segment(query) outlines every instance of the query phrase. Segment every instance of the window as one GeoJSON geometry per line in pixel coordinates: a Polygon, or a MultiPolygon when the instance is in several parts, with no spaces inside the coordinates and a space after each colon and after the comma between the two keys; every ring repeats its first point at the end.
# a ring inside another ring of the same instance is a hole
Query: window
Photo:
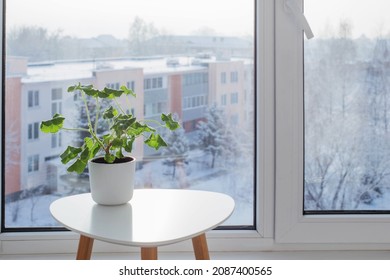
{"type": "Polygon", "coordinates": [[[226,106],[227,104],[227,94],[223,94],[222,96],[221,94],[221,104],[222,106],[226,106]]]}
{"type": "Polygon", "coordinates": [[[234,92],[230,94],[230,100],[231,104],[237,104],[238,102],[238,93],[236,92],[234,92]]]}
{"type": "Polygon", "coordinates": [[[231,83],[237,83],[238,81],[238,72],[236,71],[234,71],[230,73],[230,79],[231,83]]]}
{"type": "Polygon", "coordinates": [[[28,107],[31,108],[39,106],[39,91],[28,90],[28,107]]]}
{"type": "Polygon", "coordinates": [[[221,75],[221,83],[224,84],[226,83],[226,72],[222,72],[221,75]]]}
{"type": "Polygon", "coordinates": [[[146,90],[151,88],[151,80],[149,79],[145,79],[144,82],[144,89],[146,90]]]}
{"type": "Polygon", "coordinates": [[[57,148],[62,146],[62,134],[61,132],[57,134],[52,134],[51,137],[51,148],[57,148]]]}
{"type": "Polygon", "coordinates": [[[39,170],[39,155],[32,155],[34,156],[29,156],[28,159],[28,172],[31,173],[29,172],[34,172],[39,170]]]}
{"type": "Polygon", "coordinates": [[[382,1],[323,1],[305,0],[305,14],[313,29],[316,36],[311,40],[305,39],[302,29],[310,30],[304,24],[300,25],[296,22],[304,23],[302,14],[286,9],[276,10],[276,106],[280,113],[276,125],[276,135],[282,135],[276,142],[277,160],[276,191],[276,227],[275,238],[278,243],[301,243],[364,244],[372,247],[374,243],[387,243],[390,217],[383,199],[386,195],[386,161],[383,156],[387,151],[386,144],[380,143],[386,134],[386,93],[383,86],[388,82],[380,78],[386,71],[383,54],[386,44],[381,32],[387,33],[390,25],[385,12],[389,3],[382,1]],[[383,29],[376,29],[380,24],[383,29]],[[375,237],[369,232],[376,232],[375,237]],[[373,17],[363,16],[369,14],[373,17]]]}
{"type": "Polygon", "coordinates": [[[144,89],[147,90],[154,89],[158,89],[163,87],[163,78],[161,77],[158,77],[154,78],[148,78],[144,80],[144,89]]]}
{"type": "MultiPolygon", "coordinates": [[[[236,198],[236,213],[223,225],[252,230],[255,226],[255,164],[253,155],[255,138],[254,113],[251,121],[239,123],[240,127],[245,128],[248,136],[236,142],[238,130],[223,120],[237,119],[241,121],[248,107],[253,112],[255,95],[248,97],[248,102],[242,110],[234,111],[216,106],[220,99],[220,72],[229,73],[238,60],[249,69],[255,68],[254,54],[254,0],[236,0],[226,3],[219,0],[215,3],[192,1],[186,2],[170,0],[155,2],[164,16],[151,15],[150,4],[146,5],[141,1],[133,13],[126,9],[127,1],[114,1],[118,9],[112,9],[112,3],[100,3],[94,9],[91,24],[100,12],[106,17],[109,10],[126,11],[127,24],[112,19],[109,24],[98,21],[84,29],[88,20],[83,16],[59,21],[63,14],[74,14],[45,0],[34,1],[33,6],[44,6],[48,9],[31,14],[31,1],[19,0],[18,3],[7,1],[6,33],[7,53],[6,60],[10,70],[20,66],[12,57],[24,57],[26,63],[14,73],[7,72],[4,82],[6,86],[5,126],[11,129],[13,120],[17,120],[16,127],[28,128],[29,137],[35,141],[26,145],[15,154],[5,150],[2,156],[7,157],[16,156],[16,164],[8,174],[18,174],[17,182],[8,175],[4,179],[3,194],[6,198],[3,226],[6,230],[23,227],[55,227],[56,223],[45,213],[36,216],[33,224],[23,219],[26,215],[21,215],[15,220],[11,219],[16,204],[30,203],[28,200],[18,199],[16,193],[50,184],[50,191],[40,195],[35,201],[49,204],[51,200],[73,192],[88,191],[87,177],[66,173],[58,156],[60,146],[75,145],[86,136],[81,133],[63,132],[61,136],[42,135],[35,139],[38,127],[30,120],[44,120],[57,113],[67,116],[66,121],[83,128],[86,113],[77,108],[78,99],[64,91],[67,86],[80,82],[98,87],[107,86],[116,89],[130,81],[142,86],[144,93],[131,100],[129,109],[134,109],[138,117],[154,122],[155,114],[167,111],[175,113],[183,124],[186,139],[168,139],[168,141],[191,141],[190,145],[174,144],[178,146],[188,147],[182,154],[189,159],[181,172],[174,172],[174,166],[163,162],[171,158],[169,149],[163,153],[137,145],[135,152],[144,161],[139,164],[137,184],[139,188],[150,184],[156,187],[194,188],[214,190],[230,194],[236,198]],[[41,105],[35,110],[20,110],[21,90],[26,88],[39,92],[39,98],[28,92],[28,105],[41,105]],[[200,30],[206,21],[216,34],[228,33],[229,37],[206,34],[200,30]],[[198,14],[197,19],[182,18],[183,13],[177,13],[177,9],[198,14]],[[220,142],[218,152],[214,153],[206,136],[220,142]],[[215,23],[214,16],[224,12],[228,20],[215,23]],[[29,44],[20,44],[26,39],[24,34],[42,34],[39,38],[29,37],[29,44]],[[207,136],[212,125],[217,125],[217,131],[207,136]],[[213,13],[202,13],[205,6],[213,13]],[[196,140],[204,134],[201,145],[196,140]],[[83,183],[76,190],[75,181],[83,183]],[[192,110],[184,110],[183,103],[192,110]],[[216,39],[210,51],[210,43],[216,39]],[[199,18],[207,15],[208,20],[199,18]],[[174,65],[166,62],[175,61],[174,65]],[[20,73],[16,80],[15,73],[20,73]],[[19,115],[19,120],[13,117],[19,115]]],[[[254,83],[238,82],[250,92],[255,88],[254,83]]],[[[77,1],[78,11],[88,11],[91,7],[77,1]]],[[[27,141],[19,137],[23,134],[14,128],[16,141],[27,141]]],[[[102,133],[107,128],[99,127],[102,133]]]]}
{"type": "MultiPolygon", "coordinates": [[[[390,167],[387,162],[387,154],[390,150],[386,139],[389,131],[387,110],[388,110],[390,80],[388,79],[390,72],[389,60],[390,41],[382,36],[382,30],[374,31],[375,23],[356,14],[345,10],[346,18],[335,18],[332,22],[333,28],[325,34],[319,32],[317,40],[305,41],[305,152],[305,211],[312,213],[327,212],[354,212],[385,211],[390,210],[387,200],[390,167]],[[313,81],[319,76],[323,77],[321,83],[313,81]],[[337,135],[338,141],[332,141],[333,135],[337,135]],[[321,48],[317,41],[321,40],[321,48]],[[324,65],[321,61],[328,61],[324,65]]],[[[373,1],[360,4],[355,8],[376,10],[380,1],[373,1]]],[[[318,16],[320,12],[311,1],[306,1],[308,15],[318,16]]],[[[323,21],[316,24],[325,26],[323,21]]]]}
{"type": "Polygon", "coordinates": [[[52,115],[57,114],[62,114],[62,88],[54,88],[56,89],[52,89],[51,93],[52,105],[52,109],[51,111],[52,115]]]}
{"type": "Polygon", "coordinates": [[[106,86],[107,88],[114,89],[118,90],[120,87],[120,83],[118,82],[114,83],[107,83],[106,86]]]}
{"type": "Polygon", "coordinates": [[[28,125],[28,140],[35,140],[39,138],[39,123],[37,122],[29,124],[28,125]]]}
{"type": "Polygon", "coordinates": [[[153,78],[152,81],[152,88],[162,88],[162,77],[158,77],[160,78],[153,78]]]}
{"type": "MultiPolygon", "coordinates": [[[[216,53],[222,62],[209,61],[210,57],[193,59],[189,56],[181,58],[174,67],[165,68],[160,64],[150,67],[156,61],[147,59],[156,44],[137,46],[137,42],[132,42],[131,54],[136,58],[127,69],[143,69],[142,75],[133,77],[125,76],[123,83],[133,79],[138,85],[144,84],[144,90],[152,88],[152,78],[162,75],[165,89],[152,91],[153,98],[146,93],[137,113],[158,108],[158,102],[167,101],[166,106],[170,111],[175,105],[182,120],[182,126],[188,136],[197,136],[195,132],[206,118],[205,107],[195,107],[197,100],[196,96],[200,95],[199,104],[207,104],[209,109],[218,103],[222,104],[223,94],[236,91],[243,81],[250,85],[255,81],[258,87],[244,86],[245,101],[237,112],[230,111],[224,119],[232,123],[237,122],[235,129],[242,128],[242,122],[255,124],[258,129],[256,147],[242,144],[256,159],[256,197],[260,202],[257,206],[256,217],[241,215],[242,224],[249,225],[256,218],[256,233],[250,232],[250,238],[241,238],[245,234],[240,233],[231,238],[223,231],[224,240],[216,242],[223,244],[223,249],[249,247],[261,250],[275,243],[278,250],[288,243],[287,248],[312,249],[331,248],[352,249],[378,249],[389,248],[390,216],[386,213],[388,204],[378,202],[382,197],[376,190],[368,195],[362,193],[360,207],[382,206],[375,210],[361,209],[356,212],[345,212],[340,203],[336,209],[318,209],[312,194],[322,181],[327,183],[336,182],[351,163],[340,155],[336,160],[322,155],[322,151],[331,152],[325,144],[339,145],[348,141],[344,136],[353,129],[358,129],[357,125],[346,127],[339,120],[363,117],[356,113],[359,107],[364,114],[364,121],[377,128],[374,133],[366,133],[365,138],[378,144],[360,152],[367,152],[367,162],[374,162],[379,169],[369,169],[365,166],[354,163],[345,178],[349,185],[360,187],[372,185],[375,172],[381,176],[385,161],[377,161],[383,154],[386,125],[386,100],[385,81],[387,66],[380,64],[387,59],[367,55],[368,50],[386,53],[388,26],[388,17],[381,14],[389,9],[387,1],[309,0],[302,1],[258,0],[256,4],[256,68],[245,62],[245,79],[238,79],[238,85],[223,84],[221,73],[225,72],[229,76],[234,68],[225,64],[227,53],[247,54],[245,48],[231,50],[219,49],[216,53]],[[314,39],[308,41],[304,36],[301,15],[288,8],[287,2],[296,4],[303,10],[315,34],[314,39]],[[193,89],[195,78],[192,74],[199,71],[203,72],[206,88],[193,89]],[[337,129],[333,136],[334,142],[320,139],[321,135],[328,136],[334,124],[349,130],[337,129]],[[328,165],[333,174],[325,172],[325,180],[321,178],[320,167],[328,165]],[[330,65],[339,63],[349,71],[331,70],[330,65]],[[363,92],[362,84],[366,84],[367,99],[354,98],[363,92]],[[341,53],[332,49],[336,44],[346,46],[341,53]],[[349,53],[351,43],[356,51],[352,57],[349,53]],[[184,71],[186,65],[194,67],[191,72],[184,71]],[[372,35],[356,36],[356,31],[372,35]],[[376,158],[369,156],[377,148],[376,158]],[[349,176],[360,173],[353,181],[349,176]],[[352,80],[356,75],[360,77],[359,82],[352,80]],[[199,109],[203,115],[192,114],[199,109]],[[384,134],[383,140],[375,137],[384,134]],[[329,122],[324,122],[325,116],[329,118],[329,122]],[[329,19],[319,23],[325,17],[329,19]]],[[[12,223],[12,219],[6,217],[12,213],[12,196],[8,193],[20,191],[7,175],[23,170],[23,180],[36,180],[42,171],[45,176],[50,168],[50,178],[55,178],[58,153],[40,155],[44,160],[39,167],[39,157],[33,157],[28,153],[36,154],[34,148],[20,155],[19,167],[5,166],[3,196],[7,197],[3,224],[5,231],[24,226],[21,222],[12,223]]],[[[5,106],[5,149],[2,156],[9,162],[16,153],[9,148],[22,141],[19,136],[23,134],[31,119],[24,109],[21,115],[23,120],[18,126],[9,106],[5,106]]],[[[238,189],[233,187],[252,176],[231,176],[221,185],[213,185],[216,190],[228,189],[239,201],[253,196],[253,188],[238,189]]],[[[41,95],[37,104],[50,108],[50,98],[44,97],[49,91],[46,87],[36,88],[32,77],[24,76],[25,88],[39,90],[41,95]]],[[[8,21],[22,12],[21,6],[13,5],[11,0],[7,6],[9,14],[8,21]]],[[[158,47],[164,55],[162,60],[165,67],[171,42],[165,42],[158,47]]],[[[142,165],[145,176],[153,186],[155,172],[144,168],[153,164],[149,162],[142,165]]],[[[252,213],[253,200],[238,205],[240,212],[252,213]]],[[[176,41],[175,52],[188,49],[188,44],[180,45],[181,38],[176,41]]],[[[189,178],[194,178],[200,171],[193,166],[187,170],[189,178]]],[[[10,80],[6,79],[7,97],[14,93],[10,80]]],[[[34,105],[33,96],[27,99],[23,95],[18,101],[34,105]]],[[[209,41],[216,46],[221,41],[219,36],[212,36],[209,41]]],[[[173,173],[166,165],[161,168],[168,178],[173,173]]],[[[50,146],[51,138],[38,140],[43,145],[50,146]]],[[[232,9],[241,13],[244,1],[236,1],[240,9],[232,9]]],[[[355,153],[359,149],[351,149],[350,158],[359,158],[355,153]]],[[[96,56],[89,68],[96,70],[96,56]]],[[[219,3],[219,9],[228,5],[225,1],[219,3]]],[[[343,191],[338,197],[346,198],[348,193],[343,191]]],[[[70,140],[64,135],[63,146],[70,140]]],[[[230,37],[225,37],[224,46],[228,44],[230,37]]],[[[65,93],[63,111],[67,109],[65,93]]],[[[149,159],[155,156],[145,151],[149,159]]],[[[28,70],[35,72],[39,68],[33,67],[28,70]]],[[[113,68],[118,61],[109,63],[113,68]]],[[[221,174],[227,170],[220,168],[221,174]]],[[[235,1],[228,1],[231,6],[235,1]]],[[[252,162],[246,158],[245,163],[252,162]]],[[[96,49],[90,53],[96,54],[96,49]]]]}
{"type": "Polygon", "coordinates": [[[184,77],[184,85],[186,86],[200,84],[206,84],[208,81],[208,77],[207,73],[193,73],[189,74],[185,74],[184,77]]]}
{"type": "Polygon", "coordinates": [[[134,81],[127,82],[127,86],[126,84],[127,88],[128,88],[134,91],[135,91],[135,81],[134,81]]]}

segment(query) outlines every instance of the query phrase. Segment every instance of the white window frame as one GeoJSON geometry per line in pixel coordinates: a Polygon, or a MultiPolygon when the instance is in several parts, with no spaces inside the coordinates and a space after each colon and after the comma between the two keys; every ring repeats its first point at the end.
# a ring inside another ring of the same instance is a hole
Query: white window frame
{"type": "MultiPolygon", "coordinates": [[[[304,244],[321,244],[329,248],[329,243],[338,248],[351,248],[390,249],[390,215],[303,215],[304,157],[304,121],[303,92],[304,88],[303,65],[303,33],[292,13],[285,6],[285,0],[275,0],[275,29],[276,55],[275,59],[276,87],[276,114],[277,118],[276,127],[276,186],[275,239],[277,243],[304,244]]],[[[294,0],[302,8],[302,1],[294,0]]]]}
{"type": "MultiPolygon", "coordinates": [[[[214,231],[207,233],[210,251],[246,251],[314,249],[387,249],[390,245],[379,244],[388,242],[389,217],[338,217],[302,217],[302,196],[303,154],[303,112],[302,91],[302,63],[298,63],[302,58],[302,33],[294,24],[294,20],[284,12],[284,0],[256,0],[257,41],[256,58],[257,66],[255,71],[257,88],[256,97],[257,118],[256,169],[256,222],[257,226],[256,230],[222,231],[214,231]],[[282,44],[286,39],[289,44],[282,44]]],[[[22,233],[0,233],[0,254],[70,253],[74,253],[77,249],[78,235],[70,232],[26,232],[22,233]]],[[[95,242],[94,252],[122,252],[137,251],[137,248],[109,244],[102,242],[95,242]]],[[[190,241],[162,247],[160,251],[191,251],[191,243],[190,241]]]]}
{"type": "MultiPolygon", "coordinates": [[[[257,65],[256,77],[257,83],[256,105],[258,114],[256,124],[257,128],[256,171],[256,206],[256,222],[257,228],[253,230],[220,230],[207,233],[209,247],[210,251],[251,251],[270,250],[274,244],[274,137],[274,7],[274,0],[256,0],[256,19],[257,23],[256,36],[258,42],[256,59],[257,65]]],[[[78,235],[71,232],[32,232],[0,233],[0,254],[37,254],[60,253],[74,253],[77,249],[78,235]]],[[[139,250],[132,247],[115,245],[97,241],[94,246],[94,252],[130,252],[139,250]]],[[[160,251],[192,251],[191,240],[181,243],[162,247],[160,251]]],[[[2,15],[3,0],[0,0],[0,12],[2,15]]]]}

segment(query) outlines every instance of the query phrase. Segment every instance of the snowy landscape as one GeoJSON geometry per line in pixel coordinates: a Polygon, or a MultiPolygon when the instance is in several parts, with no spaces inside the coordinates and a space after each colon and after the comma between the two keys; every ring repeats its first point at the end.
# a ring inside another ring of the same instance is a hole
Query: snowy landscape
{"type": "MultiPolygon", "coordinates": [[[[187,138],[184,129],[180,128],[164,136],[168,145],[158,157],[139,162],[135,180],[135,188],[159,188],[194,189],[226,193],[234,198],[236,205],[233,215],[223,225],[242,226],[253,226],[254,222],[254,157],[253,150],[254,138],[239,129],[234,130],[226,124],[223,110],[212,105],[205,113],[206,120],[198,123],[198,129],[191,142],[187,138]],[[239,138],[242,145],[236,145],[239,138]]],[[[28,190],[21,193],[19,199],[6,203],[5,227],[54,227],[58,226],[49,213],[49,204],[62,196],[72,195],[89,191],[88,174],[79,175],[67,173],[64,167],[57,191],[44,194],[44,190],[28,190]]]]}
{"type": "Polygon", "coordinates": [[[338,35],[331,38],[318,39],[305,42],[305,209],[309,211],[364,211],[368,210],[381,211],[389,210],[390,176],[390,42],[386,37],[368,38],[363,35],[355,39],[351,38],[352,25],[348,21],[340,22],[338,35]]]}
{"type": "MultiPolygon", "coordinates": [[[[177,170],[175,177],[172,177],[172,167],[168,167],[163,164],[163,160],[157,160],[144,164],[142,169],[136,171],[136,188],[148,187],[149,188],[181,188],[203,190],[221,192],[230,195],[234,198],[236,205],[234,213],[223,225],[251,225],[253,222],[254,205],[253,198],[253,171],[245,165],[241,168],[230,168],[227,166],[221,166],[214,169],[208,168],[208,157],[204,155],[202,151],[195,151],[190,153],[192,158],[187,165],[181,170],[177,170]]],[[[64,193],[55,193],[47,195],[34,196],[6,204],[6,210],[5,223],[7,227],[55,227],[59,226],[57,222],[52,219],[49,210],[50,203],[63,196],[76,194],[88,191],[88,182],[87,178],[78,178],[74,175],[65,175],[62,182],[64,193]],[[68,183],[72,181],[72,186],[68,183]]]]}

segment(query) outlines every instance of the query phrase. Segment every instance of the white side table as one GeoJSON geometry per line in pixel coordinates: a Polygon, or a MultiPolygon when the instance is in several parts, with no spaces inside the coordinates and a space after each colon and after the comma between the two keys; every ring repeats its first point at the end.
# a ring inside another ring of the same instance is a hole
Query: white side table
{"type": "Polygon", "coordinates": [[[61,224],[72,231],[79,233],[80,237],[77,255],[76,259],[90,259],[94,239],[124,245],[141,247],[141,259],[157,259],[157,247],[183,241],[191,238],[196,259],[209,259],[209,255],[205,233],[223,223],[233,213],[235,202],[230,196],[220,193],[204,191],[168,189],[136,189],[132,199],[129,203],[118,206],[105,206],[96,204],[92,199],[90,193],[66,197],[54,201],[50,207],[51,214],[61,224]]]}

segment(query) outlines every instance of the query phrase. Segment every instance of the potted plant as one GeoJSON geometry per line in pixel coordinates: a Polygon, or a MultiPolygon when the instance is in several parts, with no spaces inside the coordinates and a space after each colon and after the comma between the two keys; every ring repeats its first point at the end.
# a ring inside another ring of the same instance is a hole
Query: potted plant
{"type": "MultiPolygon", "coordinates": [[[[134,185],[135,163],[135,158],[129,154],[133,151],[133,146],[135,139],[142,136],[146,138],[145,144],[157,150],[161,147],[168,146],[155,127],[148,125],[146,121],[139,121],[133,114],[125,112],[120,103],[119,98],[137,97],[133,91],[124,86],[118,90],[107,88],[100,90],[95,88],[91,85],[83,85],[79,84],[67,88],[69,93],[80,94],[87,117],[88,128],[68,128],[64,126],[65,116],[56,113],[51,120],[41,121],[40,130],[45,133],[57,133],[62,130],[73,131],[82,131],[90,135],[84,138],[80,147],[68,146],[60,156],[62,164],[68,165],[67,172],[82,173],[88,165],[91,192],[93,200],[99,204],[114,205],[127,203],[132,197],[134,185]],[[98,123],[102,121],[107,122],[109,129],[104,135],[98,136],[98,123]],[[93,124],[88,99],[94,100],[95,111],[93,124]],[[102,109],[101,104],[104,99],[113,101],[108,108],[102,109]]],[[[179,126],[178,122],[173,119],[172,114],[161,114],[161,122],[148,120],[169,130],[176,130],[179,126]]]]}

